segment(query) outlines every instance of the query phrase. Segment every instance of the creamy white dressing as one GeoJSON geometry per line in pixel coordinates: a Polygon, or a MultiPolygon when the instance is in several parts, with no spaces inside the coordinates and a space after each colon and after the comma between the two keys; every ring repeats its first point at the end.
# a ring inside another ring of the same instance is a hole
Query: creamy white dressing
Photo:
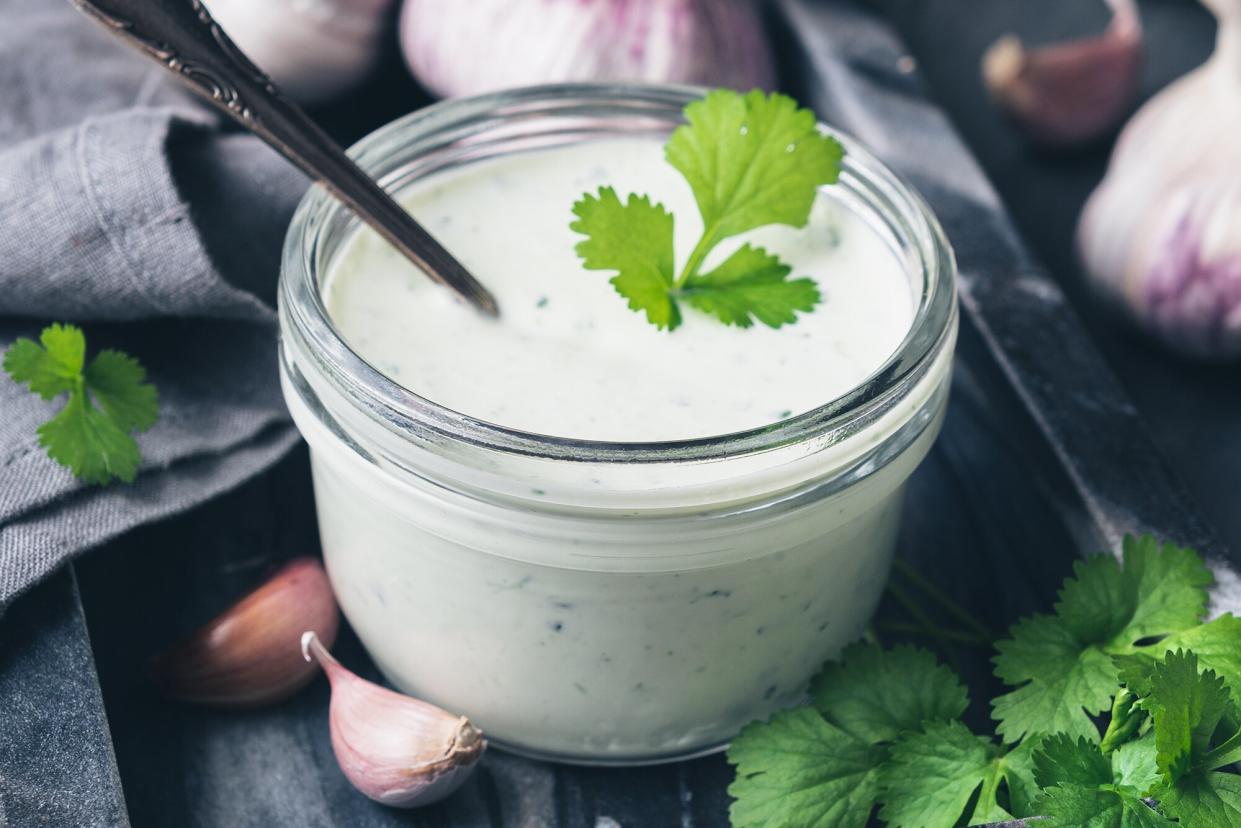
{"type": "MultiPolygon", "coordinates": [[[[743,725],[799,700],[817,666],[862,632],[883,588],[899,525],[901,490],[938,431],[951,357],[951,338],[921,379],[882,415],[833,440],[714,462],[601,464],[511,455],[443,441],[415,450],[401,436],[322,390],[312,406],[284,372],[289,408],[311,447],[324,558],[342,609],[381,670],[404,691],[469,716],[496,742],[521,751],[573,761],[640,762],[682,757],[720,746],[743,725]],[[819,488],[797,499],[783,494],[815,480],[819,488]]],[[[417,394],[479,419],[536,433],[616,441],[648,441],[717,435],[763,425],[814,408],[852,389],[879,368],[908,333],[915,302],[905,267],[881,236],[828,192],[820,196],[807,229],[768,228],[720,246],[716,261],[745,240],[765,245],[820,285],[825,302],[788,328],[737,330],[684,307],[685,326],[672,333],[657,331],[613,292],[606,273],[582,270],[569,226],[572,202],[601,183],[653,195],[676,213],[678,254],[683,257],[696,239],[700,222],[688,187],[663,160],[658,140],[599,141],[506,156],[429,177],[402,193],[403,202],[498,296],[502,317],[488,321],[416,272],[367,229],[344,241],[329,266],[325,302],[344,339],[365,359],[417,394]]],[[[293,357],[313,382],[314,359],[293,357]]]]}
{"type": "Polygon", "coordinates": [[[857,386],[896,350],[909,328],[914,308],[908,277],[891,248],[854,213],[822,194],[806,228],[768,227],[720,244],[706,264],[709,268],[746,241],[766,247],[793,267],[792,276],[817,279],[824,301],[790,327],[735,329],[682,304],[684,324],[673,332],[659,331],[612,289],[609,272],[584,270],[573,248],[582,237],[569,229],[575,200],[605,184],[660,200],[675,215],[675,247],[680,263],[697,240],[702,225],[688,184],[664,159],[659,141],[613,139],[483,161],[428,179],[402,195],[403,204],[496,295],[502,312],[498,321],[482,316],[430,281],[369,229],[355,234],[338,257],[325,288],[327,308],[345,339],[360,355],[402,385],[448,408],[506,427],[554,436],[625,442],[675,440],[724,434],[762,426],[820,406],[857,386]]]}

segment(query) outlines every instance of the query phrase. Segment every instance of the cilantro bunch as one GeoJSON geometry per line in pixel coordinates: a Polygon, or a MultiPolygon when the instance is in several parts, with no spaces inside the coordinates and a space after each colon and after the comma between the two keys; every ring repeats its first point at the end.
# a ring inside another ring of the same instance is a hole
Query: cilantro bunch
{"type": "Polygon", "coordinates": [[[30,391],[48,401],[67,393],[67,402],[57,414],[38,428],[39,441],[52,459],[67,467],[86,483],[105,484],[114,478],[132,483],[141,460],[140,450],[130,432],[147,430],[158,418],[158,397],[155,387],[145,382],[145,369],[137,360],[122,352],[111,349],[100,351],[87,365],[85,358],[86,344],[83,332],[77,326],[54,324],[42,330],[39,343],[25,337],[17,339],[4,353],[3,367],[14,381],[28,385],[30,391]]]}
{"type": "Polygon", "coordinates": [[[648,196],[632,194],[622,200],[612,187],[601,187],[596,194],[586,194],[572,207],[577,219],[570,228],[588,237],[576,247],[586,269],[617,271],[611,283],[634,311],[644,312],[649,322],[661,329],[673,330],[681,324],[681,302],[713,316],[725,324],[746,328],[756,320],[774,328],[796,321],[796,311],[809,312],[821,299],[816,283],[808,278],[788,279],[792,268],[761,247],[743,244],[717,266],[703,273],[705,260],[721,241],[769,224],[805,227],[819,187],[837,181],[844,151],[839,142],[819,132],[814,115],[787,96],[752,91],[746,95],[721,88],[685,107],[686,124],[673,132],[665,147],[666,160],[688,180],[701,215],[704,232],[678,271],[673,246],[674,216],[648,196]]]}
{"type": "Polygon", "coordinates": [[[1103,555],[1077,563],[1052,612],[1021,620],[996,647],[995,675],[1012,689],[991,702],[997,737],[974,734],[960,719],[969,702],[959,678],[923,649],[855,644],[813,679],[810,704],[746,727],[729,748],[728,760],[737,767],[731,815],[735,828],[864,828],[875,814],[889,828],[945,828],[1039,815],[1039,825],[1085,828],[1241,828],[1241,776],[1226,770],[1241,757],[1241,621],[1229,614],[1204,623],[1210,574],[1198,553],[1146,537],[1125,539],[1122,563],[1103,555]]]}

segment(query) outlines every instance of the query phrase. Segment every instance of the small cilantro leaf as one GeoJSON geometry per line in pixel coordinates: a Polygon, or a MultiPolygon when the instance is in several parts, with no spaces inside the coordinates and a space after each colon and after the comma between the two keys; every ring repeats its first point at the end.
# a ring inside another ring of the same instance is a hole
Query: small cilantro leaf
{"type": "Polygon", "coordinates": [[[75,327],[53,324],[43,330],[40,338],[42,345],[24,337],[18,339],[6,350],[3,366],[12,379],[20,384],[27,384],[30,390],[47,400],[72,389],[81,372],[84,360],[85,340],[81,330],[75,327]]]}
{"type": "Polygon", "coordinates": [[[97,354],[85,371],[85,381],[94,399],[119,429],[127,432],[134,429],[142,431],[154,425],[158,416],[158,393],[153,385],[145,383],[146,371],[136,359],[120,351],[108,349],[97,354]]]}
{"type": "Polygon", "coordinates": [[[1143,795],[1148,795],[1159,783],[1161,779],[1157,765],[1157,752],[1153,733],[1147,733],[1145,736],[1122,745],[1111,754],[1113,777],[1117,784],[1131,787],[1143,795]]]}
{"type": "Polygon", "coordinates": [[[74,392],[61,412],[38,428],[39,441],[52,459],[69,468],[71,472],[85,482],[104,485],[114,477],[132,483],[140,460],[140,453],[135,440],[104,413],[89,403],[84,394],[74,392]]]}
{"type": "Polygon", "coordinates": [[[1123,545],[1123,566],[1110,556],[1098,556],[1075,564],[1075,577],[1066,581],[1052,615],[1037,615],[1019,622],[1010,632],[1010,639],[997,643],[996,676],[1017,689],[993,700],[993,716],[999,721],[998,732],[1008,741],[1017,741],[1029,732],[1061,732],[1098,739],[1098,732],[1089,718],[1106,710],[1121,678],[1112,656],[1139,652],[1138,642],[1149,637],[1165,636],[1196,626],[1206,610],[1206,588],[1213,579],[1196,552],[1167,544],[1161,547],[1152,539],[1127,537],[1123,545]]]}
{"type": "Polygon", "coordinates": [[[927,652],[906,646],[887,651],[871,644],[855,644],[846,649],[839,662],[831,663],[811,682],[814,705],[775,715],[770,722],[749,725],[728,750],[729,761],[738,765],[737,778],[729,792],[738,799],[732,808],[733,826],[840,828],[865,825],[878,796],[880,769],[889,758],[889,745],[907,732],[919,730],[925,725],[959,716],[967,704],[966,692],[956,675],[927,652]]]}
{"type": "Polygon", "coordinates": [[[1142,697],[1150,693],[1150,678],[1155,665],[1168,653],[1178,649],[1191,650],[1198,659],[1200,669],[1210,669],[1222,677],[1234,693],[1241,692],[1241,618],[1225,613],[1212,621],[1174,633],[1156,643],[1139,648],[1136,652],[1113,657],[1121,682],[1142,697]]]}
{"type": "Polygon", "coordinates": [[[616,291],[627,299],[632,310],[644,311],[648,320],[658,328],[676,329],[681,321],[680,312],[670,294],[674,279],[673,246],[673,217],[659,204],[653,204],[648,197],[631,194],[626,202],[622,202],[612,187],[600,187],[597,196],[586,194],[572,208],[578,219],[570,228],[588,237],[575,247],[586,269],[618,271],[610,281],[616,291]]]}
{"type": "Polygon", "coordinates": [[[1235,723],[1237,716],[1228,686],[1213,670],[1199,671],[1199,661],[1194,653],[1179,650],[1168,654],[1151,669],[1148,681],[1149,695],[1142,701],[1153,717],[1157,767],[1163,782],[1150,792],[1158,800],[1160,810],[1180,823],[1198,828],[1234,828],[1241,825],[1241,778],[1233,774],[1213,772],[1215,768],[1234,759],[1234,747],[1241,738],[1235,723]],[[1225,736],[1218,748],[1212,751],[1213,738],[1225,736]]]}
{"type": "Polygon", "coordinates": [[[1099,786],[1111,784],[1113,780],[1113,770],[1110,762],[1103,754],[1098,745],[1083,737],[1074,738],[1065,733],[1057,733],[1042,740],[1038,750],[1034,752],[1035,781],[1042,788],[1071,784],[1091,786],[1099,786]]]}
{"type": "Polygon", "coordinates": [[[1211,739],[1221,720],[1232,708],[1228,689],[1221,678],[1212,671],[1198,672],[1198,659],[1194,653],[1179,651],[1167,655],[1163,662],[1155,665],[1150,680],[1150,693],[1144,703],[1153,715],[1158,770],[1167,783],[1174,783],[1192,769],[1208,751],[1211,739]]]}
{"type": "Polygon", "coordinates": [[[928,651],[908,646],[899,646],[887,651],[873,645],[855,644],[846,648],[839,661],[828,663],[812,682],[810,690],[814,706],[829,720],[851,735],[869,743],[892,742],[903,732],[918,730],[925,722],[957,719],[969,705],[966,690],[955,673],[928,651]]]}
{"type": "MultiPolygon", "coordinates": [[[[992,700],[993,717],[1000,721],[996,731],[1007,741],[1013,742],[1030,733],[1044,730],[1068,733],[1097,739],[1099,734],[1087,714],[1096,715],[1107,709],[1111,696],[1116,690],[1115,669],[1106,656],[1093,649],[1073,649],[1058,670],[1030,674],[1028,683],[992,700]]],[[[1022,634],[1015,627],[1014,636],[1022,634]]]]}
{"type": "Polygon", "coordinates": [[[750,327],[755,319],[774,329],[796,321],[796,311],[810,311],[821,300],[817,284],[810,278],[786,279],[792,269],[762,249],[747,244],[738,249],[718,267],[706,274],[691,276],[678,292],[693,307],[715,316],[723,323],[744,328],[750,327]]]}
{"type": "Polygon", "coordinates": [[[757,321],[774,329],[797,321],[797,312],[811,312],[822,298],[813,278],[788,279],[792,268],[764,249],[744,244],[708,273],[701,271],[710,253],[723,240],[768,224],[805,227],[820,186],[838,180],[844,147],[819,131],[814,115],[786,96],[753,91],[745,95],[729,90],[715,90],[685,108],[688,123],[675,130],[665,146],[666,160],[686,177],[703,218],[703,231],[678,275],[675,271],[672,216],[645,196],[632,195],[623,203],[611,187],[600,188],[597,196],[586,194],[574,205],[571,229],[588,237],[576,246],[587,270],[616,270],[612,283],[634,311],[642,311],[656,328],[672,330],[680,325],[680,300],[736,328],[749,328],[757,321]]]}
{"type": "Polygon", "coordinates": [[[957,824],[979,787],[986,788],[968,821],[972,825],[1010,818],[1010,814],[999,807],[995,800],[995,791],[1003,774],[1003,766],[998,747],[989,739],[975,735],[960,721],[927,723],[923,732],[905,736],[893,746],[890,760],[882,770],[883,793],[880,816],[890,828],[951,828],[957,824]]]}
{"type": "Polygon", "coordinates": [[[1241,824],[1241,776],[1230,773],[1209,772],[1194,774],[1179,780],[1177,784],[1154,792],[1161,810],[1169,816],[1177,819],[1180,826],[1191,826],[1195,828],[1238,828],[1241,824]]]}
{"type": "Polygon", "coordinates": [[[1064,732],[1040,739],[1033,753],[1034,778],[1038,786],[1044,788],[1073,785],[1092,787],[1117,786],[1131,788],[1135,794],[1144,795],[1159,783],[1160,777],[1156,767],[1156,751],[1153,734],[1125,744],[1111,754],[1110,760],[1106,757],[1098,744],[1081,737],[1075,739],[1064,732]]]}
{"type": "Polygon", "coordinates": [[[779,94],[765,95],[756,89],[744,95],[720,88],[684,108],[688,124],[676,129],[665,147],[668,162],[683,174],[693,190],[708,236],[718,240],[769,224],[782,224],[804,227],[819,187],[837,181],[844,150],[838,141],[819,132],[813,112],[800,108],[792,98],[779,94]]]}
{"type": "MultiPolygon", "coordinates": [[[[1186,629],[1199,624],[1206,611],[1206,589],[1214,583],[1214,578],[1198,553],[1191,549],[1166,543],[1161,546],[1153,536],[1146,535],[1139,537],[1127,536],[1123,541],[1124,587],[1119,613],[1109,620],[1124,621],[1112,642],[1115,647],[1126,647],[1134,641],[1186,629]],[[1132,610],[1126,620],[1125,613],[1130,606],[1132,610]]],[[[1086,594],[1081,600],[1072,601],[1076,612],[1084,616],[1084,609],[1094,598],[1086,594]]]]}
{"type": "Polygon", "coordinates": [[[878,769],[886,750],[856,739],[827,722],[812,708],[804,707],[775,714],[769,722],[749,724],[729,746],[727,760],[737,766],[736,777],[727,792],[736,799],[729,812],[735,828],[865,828],[879,790],[878,769]]]}
{"type": "Polygon", "coordinates": [[[136,360],[118,351],[104,350],[85,368],[85,336],[76,326],[55,324],[43,329],[39,344],[23,337],[14,342],[5,353],[4,368],[16,382],[27,384],[31,391],[48,400],[67,392],[69,396],[64,408],[38,428],[39,441],[52,459],[66,466],[85,483],[104,484],[115,478],[132,483],[142,457],[130,431],[148,429],[158,417],[158,400],[155,388],[145,382],[145,370],[136,360]]]}
{"type": "Polygon", "coordinates": [[[1035,824],[1052,828],[1178,828],[1177,824],[1164,817],[1146,804],[1141,797],[1129,789],[1108,787],[1096,788],[1074,785],[1052,787],[1045,791],[1038,804],[1039,811],[1048,818],[1035,824]]]}
{"type": "Polygon", "coordinates": [[[1171,822],[1149,807],[1143,800],[1143,791],[1152,778],[1149,769],[1142,769],[1144,761],[1153,763],[1150,744],[1144,754],[1135,750],[1118,759],[1118,750],[1110,761],[1095,742],[1083,737],[1074,738],[1062,732],[1043,739],[1034,753],[1035,780],[1043,790],[1035,805],[1051,825],[1078,828],[1137,828],[1173,826],[1171,822]]]}

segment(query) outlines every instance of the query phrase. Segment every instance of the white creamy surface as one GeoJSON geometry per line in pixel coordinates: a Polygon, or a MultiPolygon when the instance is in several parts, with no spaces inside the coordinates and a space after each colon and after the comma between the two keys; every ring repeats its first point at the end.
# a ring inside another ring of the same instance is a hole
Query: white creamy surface
{"type": "Polygon", "coordinates": [[[574,201],[608,183],[620,193],[646,193],[674,212],[678,266],[697,240],[702,225],[688,184],[664,159],[660,141],[611,139],[487,160],[431,177],[402,193],[405,206],[497,296],[502,318],[488,320],[427,279],[368,228],[349,239],[329,275],[325,298],[331,316],[351,347],[391,378],[426,398],[474,417],[519,430],[565,437],[630,442],[669,440],[719,435],[761,426],[820,406],[857,386],[894,352],[909,329],[915,307],[909,281],[893,251],[858,216],[821,194],[807,228],[769,227],[720,243],[707,263],[709,268],[746,241],[765,246],[794,267],[791,276],[816,278],[824,301],[794,324],[777,330],[758,324],[747,330],[731,328],[683,304],[684,324],[673,332],[659,331],[612,289],[609,271],[585,271],[573,248],[583,237],[569,229],[574,201]]]}

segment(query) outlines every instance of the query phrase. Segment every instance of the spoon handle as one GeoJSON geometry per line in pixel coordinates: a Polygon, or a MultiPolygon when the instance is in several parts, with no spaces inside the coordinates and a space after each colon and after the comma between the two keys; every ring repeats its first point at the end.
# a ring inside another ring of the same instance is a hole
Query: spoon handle
{"type": "Polygon", "coordinates": [[[283,96],[268,78],[244,56],[212,18],[200,0],[70,0],[78,9],[105,26],[108,30],[176,74],[194,90],[251,131],[335,195],[429,276],[449,287],[488,315],[499,315],[495,298],[440,244],[342,151],[338,145],[299,107],[283,96]]]}

